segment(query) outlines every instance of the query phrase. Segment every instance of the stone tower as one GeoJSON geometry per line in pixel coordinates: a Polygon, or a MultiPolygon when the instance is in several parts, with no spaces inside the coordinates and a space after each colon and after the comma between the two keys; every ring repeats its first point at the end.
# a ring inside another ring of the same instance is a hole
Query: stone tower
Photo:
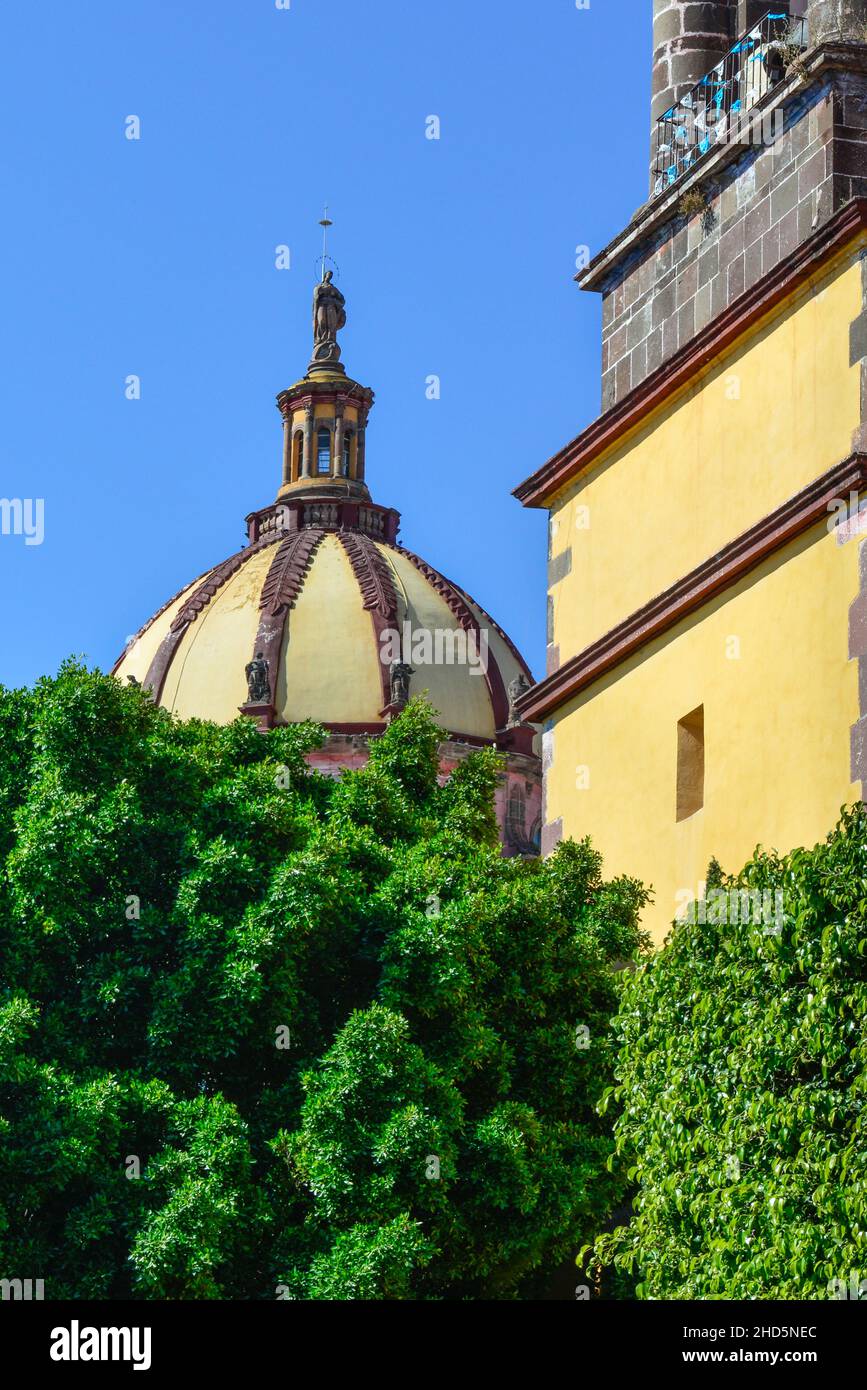
{"type": "Polygon", "coordinates": [[[867,116],[867,87],[862,69],[867,0],[794,0],[786,7],[745,0],[692,3],[688,0],[654,0],[652,91],[651,196],[624,231],[577,278],[582,288],[600,291],[603,301],[603,409],[613,406],[656,369],[850,199],[867,193],[867,154],[862,135],[867,116]],[[689,222],[684,215],[691,193],[706,205],[702,219],[689,222]],[[739,39],[752,47],[731,55],[739,39]],[[800,65],[810,54],[816,56],[808,72],[800,65]],[[660,128],[660,119],[673,110],[675,118],[660,128]],[[767,17],[786,13],[785,24],[767,17]],[[723,89],[712,72],[718,65],[723,89]]]}

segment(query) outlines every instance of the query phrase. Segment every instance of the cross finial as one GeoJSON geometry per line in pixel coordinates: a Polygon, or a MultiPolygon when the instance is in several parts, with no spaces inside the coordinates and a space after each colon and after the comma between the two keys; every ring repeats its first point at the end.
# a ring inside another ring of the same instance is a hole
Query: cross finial
{"type": "Polygon", "coordinates": [[[325,206],[323,219],[320,219],[319,224],[323,229],[323,238],[322,261],[321,280],[325,278],[325,267],[327,256],[327,236],[328,228],[332,226],[333,222],[328,216],[328,205],[325,206]]]}

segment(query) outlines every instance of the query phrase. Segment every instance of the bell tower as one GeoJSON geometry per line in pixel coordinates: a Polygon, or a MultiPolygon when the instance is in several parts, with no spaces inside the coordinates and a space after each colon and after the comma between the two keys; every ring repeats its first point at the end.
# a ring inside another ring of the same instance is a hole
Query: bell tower
{"type": "Polygon", "coordinates": [[[867,17],[867,0],[792,0],[774,6],[764,0],[653,0],[650,196],[625,228],[575,277],[582,289],[600,292],[603,305],[602,408],[607,412],[661,371],[762,278],[779,265],[851,200],[867,196],[867,143],[864,139],[867,84],[863,71],[867,17]]]}
{"type": "Polygon", "coordinates": [[[731,3],[693,3],[689,0],[653,0],[653,48],[651,82],[651,194],[656,175],[658,121],[722,56],[730,44],[733,27],[731,3]]]}

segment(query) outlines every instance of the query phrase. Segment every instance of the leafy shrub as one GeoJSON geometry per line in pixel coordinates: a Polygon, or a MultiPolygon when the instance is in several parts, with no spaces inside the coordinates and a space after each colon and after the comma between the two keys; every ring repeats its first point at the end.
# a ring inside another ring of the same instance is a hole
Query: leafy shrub
{"type": "Polygon", "coordinates": [[[0,692],[0,830],[5,870],[0,889],[0,1274],[45,1279],[48,1298],[380,1298],[513,1297],[527,1292],[596,1228],[623,1190],[620,1174],[607,1171],[612,1139],[596,1108],[612,1069],[608,1021],[616,1003],[611,962],[637,953],[643,890],[630,879],[603,883],[599,858],[587,844],[564,844],[546,863],[501,858],[492,807],[499,762],[491,750],[473,753],[441,788],[436,758],[440,734],[425,703],[415,701],[372,747],[368,765],[335,781],[309,771],[304,756],[324,735],[312,724],[258,733],[247,720],[226,727],[173,720],[137,690],[70,663],[31,692],[0,692]]]}
{"type": "Polygon", "coordinates": [[[616,1028],[620,1042],[616,1082],[603,1104],[615,1107],[617,1150],[637,1188],[632,1223],[596,1241],[595,1258],[636,1272],[639,1295],[647,1298],[810,1299],[849,1295],[867,1275],[867,810],[861,804],[847,811],[824,844],[783,857],[758,852],[738,877],[726,879],[715,865],[706,902],[674,929],[670,942],[627,981],[616,1028]]]}

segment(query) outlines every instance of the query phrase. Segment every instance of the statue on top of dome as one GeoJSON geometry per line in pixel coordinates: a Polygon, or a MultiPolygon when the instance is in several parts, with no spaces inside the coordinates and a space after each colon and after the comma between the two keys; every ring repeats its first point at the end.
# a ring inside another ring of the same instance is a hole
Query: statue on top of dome
{"type": "Polygon", "coordinates": [[[333,283],[333,272],[329,269],[324,274],[322,279],[315,287],[313,300],[314,362],[335,361],[340,358],[340,348],[337,342],[337,333],[346,325],[345,298],[339,289],[333,283]]]}

